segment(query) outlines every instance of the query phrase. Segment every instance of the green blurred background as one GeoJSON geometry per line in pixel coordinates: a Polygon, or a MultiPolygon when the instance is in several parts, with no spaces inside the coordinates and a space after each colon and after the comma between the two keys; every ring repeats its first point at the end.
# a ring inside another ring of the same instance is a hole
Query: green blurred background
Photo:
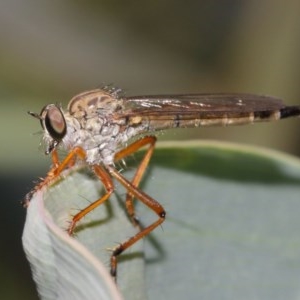
{"type": "MultiPolygon", "coordinates": [[[[33,181],[46,174],[50,162],[39,149],[40,136],[35,134],[40,130],[39,122],[28,116],[26,110],[39,112],[46,103],[60,102],[66,106],[70,98],[79,92],[108,84],[113,84],[124,89],[127,95],[167,93],[218,92],[246,92],[268,94],[284,98],[288,104],[300,103],[299,79],[300,75],[300,21],[299,16],[300,2],[295,0],[285,1],[281,0],[215,1],[205,0],[201,1],[112,1],[7,0],[0,2],[0,51],[1,151],[2,227],[0,287],[2,299],[38,299],[21,246],[21,237],[26,211],[18,204],[33,185],[33,181]]],[[[170,131],[160,135],[160,139],[214,139],[254,144],[284,151],[296,155],[300,154],[299,120],[295,119],[282,122],[252,126],[229,128],[212,128],[170,131]]]]}

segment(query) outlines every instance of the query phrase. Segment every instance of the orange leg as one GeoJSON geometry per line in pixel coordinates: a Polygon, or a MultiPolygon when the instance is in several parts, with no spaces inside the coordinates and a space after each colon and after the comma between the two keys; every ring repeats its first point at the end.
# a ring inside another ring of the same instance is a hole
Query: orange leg
{"type": "Polygon", "coordinates": [[[74,165],[77,156],[78,157],[83,160],[86,156],[85,151],[80,147],[75,147],[65,158],[62,162],[59,162],[58,154],[57,153],[56,149],[53,150],[51,154],[53,167],[51,168],[46,177],[42,179],[42,181],[37,184],[25,197],[25,198],[22,203],[24,207],[28,207],[29,204],[32,197],[35,192],[39,190],[44,186],[48,184],[53,180],[58,177],[63,170],[67,167],[74,165]]]}
{"type": "MultiPolygon", "coordinates": [[[[150,145],[146,152],[140,164],[137,169],[135,174],[131,182],[133,186],[138,187],[144,173],[148,165],[154,150],[156,141],[156,137],[152,136],[147,136],[137,141],[130,145],[126,148],[118,152],[115,156],[115,161],[121,160],[123,158],[130,155],[146,145],[150,145]]],[[[136,218],[134,208],[133,201],[134,195],[128,190],[126,197],[126,201],[125,203],[127,211],[134,225],[139,225],[138,219],[136,218]]]]}
{"type": "Polygon", "coordinates": [[[76,157],[78,157],[83,160],[86,156],[85,151],[80,147],[74,147],[68,154],[64,159],[62,162],[59,162],[57,151],[54,149],[51,154],[53,167],[50,170],[47,174],[46,178],[41,182],[41,186],[42,186],[48,183],[49,181],[54,179],[59,176],[62,171],[66,168],[75,164],[76,157]]]}
{"type": "Polygon", "coordinates": [[[53,163],[53,169],[58,167],[60,163],[57,151],[55,148],[51,153],[52,165],[53,163]]]}
{"type": "Polygon", "coordinates": [[[68,229],[68,232],[71,236],[72,234],[77,223],[77,222],[90,212],[103,203],[107,200],[108,200],[110,196],[114,190],[114,187],[111,176],[99,165],[94,165],[93,168],[94,172],[99,178],[103,184],[106,190],[106,192],[102,197],[97,200],[93,202],[88,206],[81,210],[80,212],[73,216],[71,223],[68,229]]]}
{"type": "MultiPolygon", "coordinates": [[[[51,152],[52,166],[53,164],[52,170],[54,170],[61,164],[59,160],[58,154],[56,149],[55,149],[51,152]]],[[[80,148],[77,151],[75,150],[76,153],[74,153],[72,158],[68,162],[68,166],[69,168],[73,166],[75,164],[76,160],[76,156],[74,154],[77,154],[78,156],[78,151],[83,153],[80,155],[79,153],[79,156],[83,159],[85,157],[83,149],[79,150],[80,148]]]]}
{"type": "Polygon", "coordinates": [[[111,275],[116,279],[117,273],[117,256],[119,255],[131,246],[142,238],[146,236],[158,226],[165,220],[166,213],[162,205],[161,205],[155,200],[140,190],[130,182],[123,177],[114,167],[111,166],[107,167],[110,174],[114,177],[126,188],[128,192],[139,200],[151,209],[156,213],[158,217],[157,221],[154,222],[140,231],[138,233],[116,247],[114,249],[111,256],[111,275]]]}
{"type": "Polygon", "coordinates": [[[86,155],[85,151],[80,147],[74,147],[68,154],[61,163],[59,163],[57,154],[52,154],[52,158],[54,166],[54,168],[48,173],[51,173],[53,177],[54,178],[60,175],[60,174],[63,170],[69,166],[74,164],[76,157],[77,157],[83,160],[85,159],[86,155]]]}
{"type": "MultiPolygon", "coordinates": [[[[74,216],[73,216],[72,220],[68,229],[68,232],[71,236],[77,223],[81,219],[87,214],[107,200],[111,194],[114,190],[113,182],[109,174],[99,165],[94,165],[93,168],[94,172],[99,178],[103,183],[106,190],[106,194],[101,197],[82,210],[74,216]]],[[[85,151],[80,147],[75,147],[65,158],[60,164],[59,162],[57,153],[53,153],[52,156],[54,167],[47,175],[52,179],[60,175],[61,172],[67,167],[74,165],[76,156],[83,160],[86,156],[85,151]]]]}

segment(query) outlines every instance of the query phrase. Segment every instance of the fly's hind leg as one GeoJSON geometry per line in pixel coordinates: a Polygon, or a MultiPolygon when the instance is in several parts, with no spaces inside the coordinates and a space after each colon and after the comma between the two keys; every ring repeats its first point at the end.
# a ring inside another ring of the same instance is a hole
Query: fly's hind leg
{"type": "Polygon", "coordinates": [[[158,202],[142,191],[137,188],[133,183],[124,178],[114,167],[111,166],[107,167],[110,174],[114,177],[127,189],[128,193],[140,201],[148,207],[158,215],[158,219],[154,222],[148,226],[142,229],[138,233],[127,240],[121,243],[116,247],[113,250],[111,257],[111,274],[116,280],[117,272],[117,257],[122,253],[128,248],[141,239],[146,236],[158,226],[163,223],[165,219],[166,213],[162,205],[158,202]]]}
{"type": "MultiPolygon", "coordinates": [[[[146,169],[153,154],[154,148],[155,148],[156,138],[155,136],[146,136],[118,152],[115,156],[115,161],[118,161],[134,153],[143,147],[149,145],[149,147],[146,152],[141,162],[138,167],[132,180],[131,179],[131,184],[136,188],[138,187],[141,181],[143,175],[146,169]]],[[[128,190],[126,195],[126,199],[125,203],[127,211],[132,221],[135,226],[139,226],[139,221],[135,214],[134,206],[133,202],[134,194],[128,190]]]]}

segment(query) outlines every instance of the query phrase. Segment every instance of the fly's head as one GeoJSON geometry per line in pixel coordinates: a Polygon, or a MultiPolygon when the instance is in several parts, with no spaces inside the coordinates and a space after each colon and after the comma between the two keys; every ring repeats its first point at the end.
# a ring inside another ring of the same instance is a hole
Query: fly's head
{"type": "Polygon", "coordinates": [[[44,139],[46,143],[46,147],[45,154],[51,153],[60,143],[67,134],[67,124],[62,109],[59,105],[55,104],[49,104],[42,109],[40,114],[35,113],[29,111],[28,113],[32,116],[40,120],[41,125],[44,131],[44,139]]]}

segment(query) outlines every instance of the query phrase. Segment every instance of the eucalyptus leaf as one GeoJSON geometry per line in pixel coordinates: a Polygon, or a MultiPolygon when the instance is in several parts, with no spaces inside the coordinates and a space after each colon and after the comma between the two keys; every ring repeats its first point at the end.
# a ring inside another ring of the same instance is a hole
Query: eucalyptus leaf
{"type": "MultiPolygon", "coordinates": [[[[173,143],[157,148],[140,188],[164,205],[167,212],[166,221],[152,233],[122,254],[118,266],[118,290],[109,275],[110,248],[132,236],[137,230],[128,219],[124,205],[125,190],[116,182],[116,191],[111,199],[85,217],[78,224],[74,237],[69,237],[65,231],[71,218],[76,212],[101,196],[104,191],[100,181],[91,174],[87,168],[78,168],[64,173],[60,180],[36,194],[30,203],[23,238],[24,247],[42,299],[120,299],[119,290],[125,299],[298,299],[300,292],[300,217],[300,160],[272,151],[213,142],[198,142],[179,144],[173,143]]],[[[158,217],[136,200],[136,213],[143,225],[148,225],[158,217]]],[[[128,158],[125,176],[130,179],[142,153],[128,158]]]]}

